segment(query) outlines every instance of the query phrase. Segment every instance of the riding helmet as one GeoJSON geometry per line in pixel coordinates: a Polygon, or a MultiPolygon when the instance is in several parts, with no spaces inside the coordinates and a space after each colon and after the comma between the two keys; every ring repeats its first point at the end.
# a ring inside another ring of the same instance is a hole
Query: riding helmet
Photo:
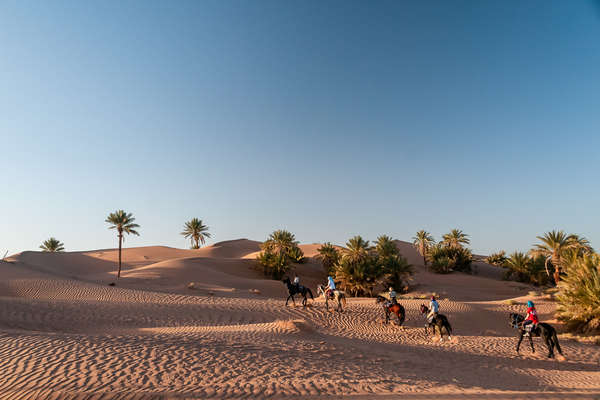
{"type": "Polygon", "coordinates": [[[527,307],[532,308],[530,307],[534,307],[534,304],[530,299],[527,303],[527,307]]]}

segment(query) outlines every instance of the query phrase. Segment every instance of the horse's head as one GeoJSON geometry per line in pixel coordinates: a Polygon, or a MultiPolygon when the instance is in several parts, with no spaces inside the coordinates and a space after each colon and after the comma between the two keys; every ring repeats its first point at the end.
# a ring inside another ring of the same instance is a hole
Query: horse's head
{"type": "Polygon", "coordinates": [[[317,293],[322,294],[324,294],[325,291],[323,285],[321,284],[320,283],[317,287],[317,293]]]}
{"type": "Polygon", "coordinates": [[[520,324],[524,321],[525,318],[521,315],[517,313],[510,313],[509,316],[509,322],[510,326],[516,329],[518,328],[520,324]]]}
{"type": "Polygon", "coordinates": [[[429,309],[428,308],[425,304],[421,304],[420,307],[420,311],[423,315],[424,314],[428,313],[429,309]]]}
{"type": "Polygon", "coordinates": [[[291,284],[291,282],[289,278],[290,277],[285,277],[282,281],[283,283],[287,285],[291,284]]]}
{"type": "Polygon", "coordinates": [[[383,302],[386,302],[387,300],[386,298],[380,295],[379,294],[376,298],[376,304],[379,304],[383,302]]]}

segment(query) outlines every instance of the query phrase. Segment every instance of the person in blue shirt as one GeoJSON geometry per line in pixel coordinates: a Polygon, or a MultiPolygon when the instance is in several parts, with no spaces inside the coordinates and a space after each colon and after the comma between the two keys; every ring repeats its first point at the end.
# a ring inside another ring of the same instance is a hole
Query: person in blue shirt
{"type": "Polygon", "coordinates": [[[328,296],[333,297],[333,293],[336,288],[335,285],[335,283],[332,277],[330,276],[328,276],[328,281],[326,287],[327,285],[326,296],[328,296]]]}
{"type": "Polygon", "coordinates": [[[432,294],[430,303],[429,308],[430,309],[427,318],[428,321],[430,324],[437,315],[439,310],[439,304],[436,300],[435,296],[433,295],[432,294]]]}

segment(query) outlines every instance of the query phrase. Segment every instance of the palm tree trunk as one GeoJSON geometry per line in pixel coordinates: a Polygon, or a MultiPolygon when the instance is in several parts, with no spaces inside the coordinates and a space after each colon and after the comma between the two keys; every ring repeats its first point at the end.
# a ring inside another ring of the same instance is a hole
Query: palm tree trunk
{"type": "Polygon", "coordinates": [[[117,278],[119,279],[120,278],[121,266],[121,260],[122,244],[122,240],[123,236],[120,232],[119,234],[119,263],[118,274],[117,278]]]}
{"type": "Polygon", "coordinates": [[[558,256],[553,256],[552,259],[552,263],[554,267],[554,276],[555,284],[558,285],[560,278],[560,264],[561,262],[558,256]]]}

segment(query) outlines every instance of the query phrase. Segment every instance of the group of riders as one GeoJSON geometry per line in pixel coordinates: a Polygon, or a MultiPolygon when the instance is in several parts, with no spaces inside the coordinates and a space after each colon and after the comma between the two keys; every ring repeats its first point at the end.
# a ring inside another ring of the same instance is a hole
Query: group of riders
{"type": "MultiPolygon", "coordinates": [[[[527,315],[523,323],[523,329],[528,332],[534,330],[539,322],[536,309],[534,304],[531,300],[527,302],[527,315]]],[[[439,310],[439,304],[433,294],[430,299],[428,315],[426,315],[427,323],[431,323],[437,317],[439,310]]],[[[326,285],[325,296],[333,299],[336,288],[334,280],[331,276],[328,276],[326,285]]],[[[396,291],[391,286],[387,292],[389,300],[385,306],[389,307],[394,304],[398,304],[396,291]]],[[[296,275],[292,283],[299,289],[300,287],[300,278],[296,275]]]]}

